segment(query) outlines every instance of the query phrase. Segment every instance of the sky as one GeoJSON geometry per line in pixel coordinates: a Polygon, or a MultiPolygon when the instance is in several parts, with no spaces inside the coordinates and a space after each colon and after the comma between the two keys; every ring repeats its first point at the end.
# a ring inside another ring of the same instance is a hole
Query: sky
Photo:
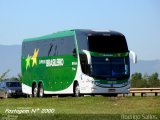
{"type": "Polygon", "coordinates": [[[74,29],[84,29],[107,30],[114,30],[120,32],[124,34],[127,40],[129,48],[137,53],[138,59],[143,60],[160,60],[160,0],[0,0],[0,44],[5,45],[18,45],[22,44],[23,39],[28,38],[36,37],[48,34],[59,31],[74,29]]]}

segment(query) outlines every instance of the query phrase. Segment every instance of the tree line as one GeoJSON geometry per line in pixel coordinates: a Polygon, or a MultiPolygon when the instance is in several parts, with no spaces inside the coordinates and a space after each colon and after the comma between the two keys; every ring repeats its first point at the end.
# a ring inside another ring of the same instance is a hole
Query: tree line
{"type": "Polygon", "coordinates": [[[131,75],[131,87],[134,88],[145,88],[156,87],[160,87],[160,79],[158,77],[158,73],[157,72],[152,74],[152,75],[145,74],[143,75],[140,73],[137,72],[131,75]]]}
{"type": "Polygon", "coordinates": [[[0,74],[0,82],[4,80],[10,79],[8,80],[10,80],[22,82],[22,75],[20,73],[15,77],[10,77],[9,79],[8,74],[10,71],[11,70],[8,70],[4,72],[5,73],[0,74]]]}

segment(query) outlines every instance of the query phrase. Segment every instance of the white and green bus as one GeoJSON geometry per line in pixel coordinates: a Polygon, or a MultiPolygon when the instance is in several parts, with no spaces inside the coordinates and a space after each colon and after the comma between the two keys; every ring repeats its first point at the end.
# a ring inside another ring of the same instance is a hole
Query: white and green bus
{"type": "MultiPolygon", "coordinates": [[[[22,79],[22,92],[35,97],[42,97],[45,95],[54,95],[67,94],[77,96],[88,94],[92,95],[101,94],[105,94],[116,95],[122,93],[128,93],[128,89],[130,88],[130,61],[129,56],[130,52],[128,49],[127,43],[124,35],[118,32],[112,31],[99,31],[79,29],[74,29],[76,30],[71,30],[59,32],[35,38],[25,39],[22,44],[22,55],[21,59],[22,79]]],[[[132,51],[133,58],[136,63],[136,55],[132,51]]]]}

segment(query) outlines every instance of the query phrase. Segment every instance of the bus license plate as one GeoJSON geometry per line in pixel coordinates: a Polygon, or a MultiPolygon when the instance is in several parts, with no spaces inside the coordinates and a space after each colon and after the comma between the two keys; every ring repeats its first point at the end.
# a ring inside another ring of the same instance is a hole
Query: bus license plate
{"type": "Polygon", "coordinates": [[[113,93],[117,91],[114,89],[108,89],[108,92],[113,93]]]}

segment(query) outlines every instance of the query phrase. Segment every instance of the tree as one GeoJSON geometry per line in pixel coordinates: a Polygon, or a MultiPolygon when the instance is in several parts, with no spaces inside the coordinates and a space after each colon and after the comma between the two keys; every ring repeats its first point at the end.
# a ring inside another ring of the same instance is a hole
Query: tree
{"type": "Polygon", "coordinates": [[[18,81],[22,83],[22,75],[20,73],[16,76],[18,77],[12,77],[11,80],[16,81],[18,81]]]}
{"type": "Polygon", "coordinates": [[[132,73],[131,80],[131,87],[138,87],[142,86],[142,74],[137,72],[133,74],[132,73]]]}
{"type": "Polygon", "coordinates": [[[7,75],[10,71],[9,68],[8,70],[1,74],[0,77],[0,81],[5,80],[3,79],[7,79],[7,75]]]}
{"type": "Polygon", "coordinates": [[[148,74],[144,74],[144,75],[143,77],[141,73],[134,73],[133,75],[132,73],[131,80],[131,87],[143,88],[146,87],[160,87],[160,81],[158,77],[158,73],[153,73],[150,77],[148,74]]]}
{"type": "Polygon", "coordinates": [[[18,79],[18,81],[22,83],[22,76],[19,72],[17,79],[18,79]]]}
{"type": "Polygon", "coordinates": [[[149,87],[160,87],[160,80],[158,78],[158,73],[156,73],[152,74],[150,77],[149,75],[148,83],[149,87]]]}

